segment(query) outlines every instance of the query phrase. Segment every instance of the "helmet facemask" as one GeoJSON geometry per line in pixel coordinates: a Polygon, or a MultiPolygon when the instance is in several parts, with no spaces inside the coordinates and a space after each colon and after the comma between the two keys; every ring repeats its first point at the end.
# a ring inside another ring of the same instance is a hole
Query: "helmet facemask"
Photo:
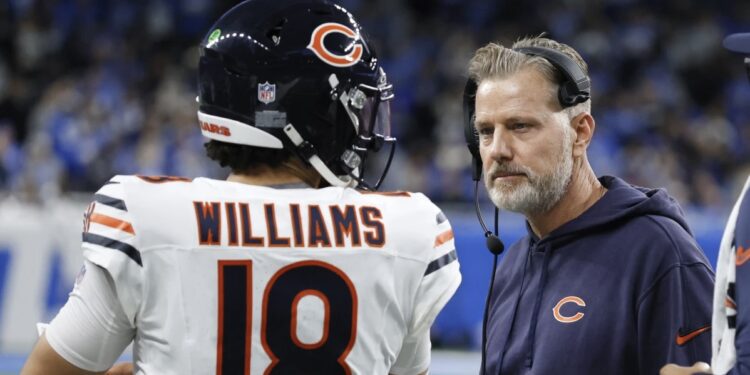
{"type": "Polygon", "coordinates": [[[394,98],[392,85],[388,83],[384,72],[380,69],[377,87],[364,84],[359,84],[340,96],[340,101],[357,133],[350,149],[344,150],[341,159],[350,177],[355,180],[360,188],[367,190],[377,190],[382,183],[387,173],[395,151],[395,138],[391,137],[390,130],[390,101],[394,98]],[[388,158],[381,174],[373,185],[364,180],[364,170],[369,152],[379,152],[385,145],[389,146],[388,158]]]}
{"type": "Polygon", "coordinates": [[[392,85],[388,83],[384,72],[379,68],[377,86],[373,86],[362,83],[353,85],[341,84],[335,74],[330,75],[328,81],[331,87],[330,98],[338,102],[345,115],[343,121],[354,129],[353,139],[345,142],[349,146],[344,148],[338,156],[326,163],[322,161],[318,162],[313,159],[319,159],[314,146],[300,137],[293,124],[289,124],[284,130],[291,141],[296,145],[299,156],[310,163],[331,186],[342,186],[357,187],[367,190],[377,190],[382,183],[387,173],[395,151],[395,139],[390,134],[390,101],[394,98],[392,85]],[[390,146],[388,157],[382,172],[376,182],[372,184],[364,180],[364,166],[370,152],[378,152],[385,145],[390,146]],[[337,176],[334,172],[343,173],[337,176]]]}

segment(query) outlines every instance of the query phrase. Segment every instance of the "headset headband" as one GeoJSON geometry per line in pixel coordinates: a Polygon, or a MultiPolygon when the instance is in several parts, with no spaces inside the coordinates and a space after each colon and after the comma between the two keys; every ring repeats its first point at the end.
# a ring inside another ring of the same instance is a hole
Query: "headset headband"
{"type": "Polygon", "coordinates": [[[565,54],[553,49],[542,47],[521,47],[513,50],[529,55],[541,57],[550,62],[564,77],[564,81],[560,84],[560,88],[558,92],[558,98],[562,107],[565,108],[587,101],[590,97],[590,80],[578,64],[565,54]]]}

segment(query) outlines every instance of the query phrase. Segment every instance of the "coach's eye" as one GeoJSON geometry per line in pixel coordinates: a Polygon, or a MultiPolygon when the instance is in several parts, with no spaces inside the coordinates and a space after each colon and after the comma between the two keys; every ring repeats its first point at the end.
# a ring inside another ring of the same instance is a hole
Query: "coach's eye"
{"type": "Polygon", "coordinates": [[[509,125],[508,128],[511,130],[525,130],[529,128],[530,128],[530,124],[521,122],[517,122],[509,125]]]}
{"type": "Polygon", "coordinates": [[[492,127],[482,127],[478,129],[478,134],[481,136],[490,136],[493,134],[494,130],[494,128],[492,127]]]}

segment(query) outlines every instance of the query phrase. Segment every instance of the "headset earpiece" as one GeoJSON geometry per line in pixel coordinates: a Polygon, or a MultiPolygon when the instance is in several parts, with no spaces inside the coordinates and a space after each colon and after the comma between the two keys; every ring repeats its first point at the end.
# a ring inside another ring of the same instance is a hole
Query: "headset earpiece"
{"type": "Polygon", "coordinates": [[[482,164],[479,152],[479,141],[477,132],[474,126],[473,121],[475,106],[475,97],[477,89],[477,85],[473,79],[468,79],[466,83],[463,95],[463,109],[464,135],[467,146],[472,157],[472,178],[474,182],[480,180],[482,164]]]}
{"type": "Polygon", "coordinates": [[[559,87],[558,94],[558,100],[563,108],[570,107],[586,101],[590,99],[590,81],[588,77],[577,63],[568,56],[561,52],[553,49],[542,47],[520,47],[513,50],[529,55],[542,57],[549,62],[563,75],[564,79],[559,87]]]}

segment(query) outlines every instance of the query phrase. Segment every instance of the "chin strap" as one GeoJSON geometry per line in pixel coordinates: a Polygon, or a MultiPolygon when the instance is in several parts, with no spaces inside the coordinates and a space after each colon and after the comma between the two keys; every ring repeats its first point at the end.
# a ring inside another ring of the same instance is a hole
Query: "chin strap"
{"type": "Polygon", "coordinates": [[[288,124],[283,129],[285,134],[295,146],[298,153],[315,168],[318,173],[332,186],[345,187],[354,187],[358,184],[356,180],[348,176],[343,176],[339,177],[332,172],[319,157],[316,152],[313,145],[303,139],[302,137],[292,124],[288,124]]]}

